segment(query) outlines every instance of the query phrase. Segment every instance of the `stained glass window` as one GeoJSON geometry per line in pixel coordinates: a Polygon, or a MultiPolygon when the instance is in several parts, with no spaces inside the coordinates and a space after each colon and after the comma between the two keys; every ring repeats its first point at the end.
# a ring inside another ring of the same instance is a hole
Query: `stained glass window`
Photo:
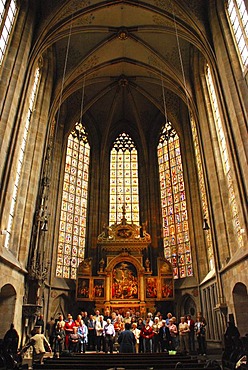
{"type": "Polygon", "coordinates": [[[178,135],[169,121],[163,127],[159,142],[157,149],[159,169],[161,200],[163,231],[163,235],[164,251],[165,257],[172,263],[174,278],[183,278],[193,275],[192,264],[190,239],[189,234],[188,217],[183,172],[182,161],[180,147],[180,143],[178,135]]]}
{"type": "Polygon", "coordinates": [[[29,130],[31,119],[35,106],[39,83],[40,77],[40,71],[38,67],[35,71],[32,89],[29,99],[28,113],[26,118],[25,123],[23,134],[21,139],[21,143],[18,158],[17,169],[16,169],[14,186],[12,192],[12,196],[10,210],[7,227],[7,232],[5,240],[5,247],[8,248],[9,244],[10,237],[14,216],[16,206],[17,196],[21,174],[21,172],[23,165],[24,158],[29,130]]]}
{"type": "MultiPolygon", "coordinates": [[[[200,150],[197,130],[195,122],[192,116],[191,117],[191,124],[192,132],[196,161],[199,184],[201,201],[203,215],[205,216],[208,221],[209,219],[208,204],[207,200],[205,182],[204,180],[203,169],[200,150]]],[[[211,271],[214,267],[213,250],[212,236],[210,231],[206,231],[205,233],[207,249],[209,268],[211,271]]]]}
{"type": "Polygon", "coordinates": [[[133,141],[128,134],[123,133],[118,136],[113,145],[110,157],[110,211],[109,213],[110,223],[121,222],[123,211],[123,205],[125,205],[126,212],[125,216],[128,222],[139,223],[139,211],[138,166],[138,156],[136,148],[133,141]]]}
{"type": "Polygon", "coordinates": [[[0,66],[1,66],[6,50],[10,36],[11,32],[16,16],[17,10],[16,1],[14,0],[0,0],[0,28],[1,32],[0,37],[0,66]]]}
{"type": "Polygon", "coordinates": [[[88,182],[89,172],[90,148],[85,129],[81,123],[77,123],[68,138],[67,145],[66,160],[63,187],[61,212],[60,217],[59,235],[57,259],[56,277],[76,279],[76,273],[78,265],[84,258],[85,250],[86,223],[87,215],[88,182]]]}
{"type": "Polygon", "coordinates": [[[207,64],[206,73],[206,77],[210,98],[213,113],[216,129],[220,150],[223,167],[227,182],[229,203],[231,209],[234,229],[236,233],[239,244],[241,246],[243,242],[242,241],[243,239],[241,226],[238,212],[238,208],[235,196],[233,181],[233,177],[231,169],[230,161],[229,156],[225,135],[221,118],[217,99],[216,92],[214,86],[211,72],[209,67],[207,64]]]}
{"type": "Polygon", "coordinates": [[[239,53],[243,66],[246,67],[248,66],[248,14],[245,2],[244,0],[227,0],[227,10],[232,30],[234,37],[239,53]]]}

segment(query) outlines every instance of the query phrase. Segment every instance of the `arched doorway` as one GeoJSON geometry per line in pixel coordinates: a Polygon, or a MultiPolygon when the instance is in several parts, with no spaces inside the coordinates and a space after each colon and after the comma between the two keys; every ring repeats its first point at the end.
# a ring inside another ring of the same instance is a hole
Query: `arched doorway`
{"type": "Polygon", "coordinates": [[[1,288],[0,293],[0,323],[1,321],[0,337],[3,337],[6,332],[9,328],[11,323],[13,323],[14,319],[15,312],[16,292],[14,288],[11,284],[6,284],[1,288]]]}
{"type": "Polygon", "coordinates": [[[233,297],[234,307],[236,319],[236,324],[240,332],[241,336],[243,336],[248,333],[247,309],[248,305],[248,301],[247,288],[244,284],[239,282],[234,286],[233,293],[233,297]]]}
{"type": "Polygon", "coordinates": [[[187,294],[183,297],[183,298],[180,311],[180,315],[185,315],[189,314],[191,315],[193,319],[195,319],[196,313],[196,304],[194,300],[191,295],[187,294]]]}

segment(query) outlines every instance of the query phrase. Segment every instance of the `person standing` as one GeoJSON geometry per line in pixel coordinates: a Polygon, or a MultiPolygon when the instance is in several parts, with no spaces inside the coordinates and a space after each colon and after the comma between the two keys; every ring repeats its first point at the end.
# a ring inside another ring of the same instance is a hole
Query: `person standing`
{"type": "Polygon", "coordinates": [[[188,335],[189,339],[189,351],[191,352],[195,352],[195,322],[191,317],[191,315],[187,315],[187,322],[190,330],[188,335]]]}
{"type": "Polygon", "coordinates": [[[95,321],[92,314],[90,314],[88,324],[88,350],[95,350],[96,340],[95,323],[95,321]]]}
{"type": "Polygon", "coordinates": [[[43,314],[40,314],[37,318],[35,324],[35,326],[38,326],[36,327],[40,326],[41,328],[41,334],[45,333],[44,332],[44,318],[43,314]]]}
{"type": "Polygon", "coordinates": [[[224,334],[225,349],[229,350],[231,352],[234,350],[237,345],[238,342],[240,337],[240,333],[233,320],[230,320],[227,324],[227,328],[224,334]]]}
{"type": "Polygon", "coordinates": [[[153,340],[153,352],[160,352],[160,346],[159,329],[160,329],[159,318],[156,316],[154,319],[154,324],[153,322],[152,328],[154,333],[153,340]]]}
{"type": "Polygon", "coordinates": [[[169,351],[171,343],[171,337],[169,329],[166,324],[166,320],[162,320],[162,325],[159,330],[159,337],[161,345],[161,350],[162,352],[166,352],[169,351]]]}
{"type": "MultiPolygon", "coordinates": [[[[139,318],[137,323],[137,327],[140,331],[140,333],[143,327],[144,327],[144,323],[142,318],[139,318]]],[[[144,353],[143,342],[143,338],[140,337],[139,344],[139,353],[144,353]]]]}
{"type": "Polygon", "coordinates": [[[189,341],[188,337],[189,333],[190,330],[187,322],[186,321],[184,316],[182,316],[180,320],[182,321],[179,324],[179,329],[180,347],[180,351],[181,353],[185,353],[185,351],[188,355],[189,351],[189,341]]]}
{"type": "Polygon", "coordinates": [[[5,351],[13,355],[17,353],[19,339],[19,335],[14,327],[14,325],[15,324],[11,323],[10,328],[5,334],[3,339],[4,347],[5,351]]]}
{"type": "Polygon", "coordinates": [[[135,352],[138,353],[139,353],[139,347],[140,335],[140,331],[137,327],[137,323],[135,321],[132,325],[131,331],[134,333],[135,338],[136,342],[135,347],[135,352]]]}
{"type": "Polygon", "coordinates": [[[130,329],[131,329],[131,325],[129,323],[125,323],[125,330],[121,332],[118,338],[118,342],[120,345],[119,353],[135,353],[135,344],[136,342],[134,334],[130,329]]]}
{"type": "Polygon", "coordinates": [[[73,353],[77,353],[79,351],[80,337],[79,333],[78,332],[78,328],[77,326],[73,326],[72,332],[69,335],[69,344],[68,346],[69,352],[73,353]]]}
{"type": "Polygon", "coordinates": [[[173,350],[177,350],[178,346],[178,330],[176,325],[173,319],[173,317],[169,320],[169,324],[168,328],[171,336],[172,345],[171,346],[173,350]]]}
{"type": "Polygon", "coordinates": [[[53,345],[54,338],[55,322],[54,318],[52,317],[49,319],[51,320],[46,323],[46,334],[48,338],[49,344],[50,342],[51,348],[55,347],[53,345]]]}
{"type": "Polygon", "coordinates": [[[113,347],[115,335],[115,331],[114,326],[111,322],[111,318],[107,318],[107,322],[104,328],[103,334],[105,343],[104,348],[105,346],[105,353],[108,353],[108,349],[112,355],[113,351],[113,347]]]}
{"type": "Polygon", "coordinates": [[[201,355],[206,355],[206,339],[205,341],[206,327],[205,320],[200,316],[199,315],[196,319],[195,325],[196,339],[197,337],[198,347],[198,353],[201,355]]]}
{"type": "Polygon", "coordinates": [[[148,317],[146,321],[146,323],[141,330],[140,336],[143,338],[143,344],[144,352],[149,352],[151,353],[153,348],[152,347],[152,343],[153,345],[152,339],[154,335],[154,333],[152,327],[151,325],[150,327],[150,318],[148,317]]]}
{"type": "Polygon", "coordinates": [[[75,325],[73,318],[71,314],[68,314],[67,319],[68,317],[68,321],[65,322],[65,324],[64,328],[66,336],[65,339],[65,348],[68,349],[69,349],[69,338],[70,334],[74,333],[73,332],[73,328],[75,325]]]}
{"type": "Polygon", "coordinates": [[[81,353],[85,353],[86,351],[86,347],[88,340],[88,330],[87,326],[83,320],[81,320],[81,322],[79,326],[78,327],[78,333],[80,338],[79,341],[79,346],[80,348],[78,349],[81,353]]]}
{"type": "Polygon", "coordinates": [[[103,320],[103,315],[100,315],[99,318],[99,320],[97,320],[95,325],[96,335],[97,348],[97,352],[100,352],[102,346],[102,349],[105,353],[105,342],[103,334],[104,328],[105,324],[106,326],[106,321],[103,320]]]}
{"type": "Polygon", "coordinates": [[[61,354],[64,348],[65,336],[65,332],[63,324],[59,321],[56,326],[53,333],[54,337],[53,344],[54,342],[54,357],[60,357],[61,354]]]}

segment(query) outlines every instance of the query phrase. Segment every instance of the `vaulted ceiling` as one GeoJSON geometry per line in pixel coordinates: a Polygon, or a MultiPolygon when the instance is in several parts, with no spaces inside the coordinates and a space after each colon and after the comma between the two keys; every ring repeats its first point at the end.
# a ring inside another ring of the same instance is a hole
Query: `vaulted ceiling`
{"type": "Polygon", "coordinates": [[[100,0],[40,0],[33,55],[38,56],[51,47],[54,52],[54,101],[53,108],[56,112],[61,100],[66,114],[67,130],[77,121],[83,111],[83,121],[101,134],[116,131],[121,124],[138,132],[142,130],[144,134],[148,134],[151,127],[162,120],[166,111],[170,119],[178,117],[180,101],[192,100],[194,95],[191,85],[192,66],[191,61],[192,53],[198,49],[207,60],[212,54],[208,24],[208,0],[150,0],[146,1],[132,0],[123,1],[119,0],[106,1],[100,0]]]}

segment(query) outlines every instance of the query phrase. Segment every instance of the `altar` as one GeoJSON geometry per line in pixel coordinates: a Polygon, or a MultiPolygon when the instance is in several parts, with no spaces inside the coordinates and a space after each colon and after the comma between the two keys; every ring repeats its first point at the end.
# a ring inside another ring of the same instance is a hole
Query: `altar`
{"type": "Polygon", "coordinates": [[[78,268],[77,274],[76,301],[94,302],[94,306],[99,309],[121,310],[125,311],[131,309],[145,314],[148,311],[155,310],[158,302],[168,300],[173,300],[174,296],[174,291],[172,267],[170,263],[164,258],[158,257],[154,263],[149,255],[148,250],[151,245],[151,238],[143,225],[129,224],[126,220],[124,213],[120,223],[107,226],[105,224],[103,232],[97,238],[98,258],[96,262],[90,257],[82,261],[78,268]],[[155,267],[153,272],[152,265],[155,267]]]}

